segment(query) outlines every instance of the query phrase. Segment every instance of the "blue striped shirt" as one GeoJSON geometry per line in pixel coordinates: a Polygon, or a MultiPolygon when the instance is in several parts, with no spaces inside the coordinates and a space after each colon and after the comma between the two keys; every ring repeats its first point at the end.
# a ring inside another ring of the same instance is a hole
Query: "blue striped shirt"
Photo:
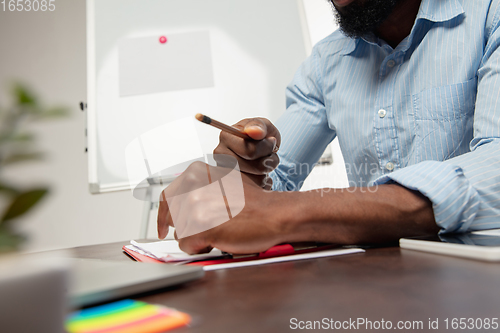
{"type": "Polygon", "coordinates": [[[344,158],[350,186],[369,186],[394,182],[413,190],[419,191],[432,201],[436,222],[444,232],[461,232],[500,227],[500,49],[500,0],[423,0],[411,33],[395,49],[374,35],[356,39],[347,38],[337,31],[317,44],[309,58],[301,65],[286,92],[287,110],[277,123],[283,139],[279,153],[280,165],[272,174],[274,190],[287,191],[298,190],[327,145],[337,136],[344,158]]]}

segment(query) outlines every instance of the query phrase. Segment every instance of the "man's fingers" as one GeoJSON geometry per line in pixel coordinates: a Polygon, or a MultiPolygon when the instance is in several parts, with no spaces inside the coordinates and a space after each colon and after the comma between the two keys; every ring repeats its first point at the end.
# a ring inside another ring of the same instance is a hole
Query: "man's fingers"
{"type": "Polygon", "coordinates": [[[267,135],[267,125],[261,120],[257,118],[249,121],[244,125],[243,131],[253,139],[256,140],[260,140],[264,139],[267,135]]]}
{"type": "Polygon", "coordinates": [[[162,192],[160,196],[160,200],[157,219],[157,227],[158,237],[159,239],[163,239],[167,236],[169,229],[169,224],[170,226],[172,222],[171,219],[171,215],[167,201],[164,192],[162,192]]]}
{"type": "Polygon", "coordinates": [[[277,146],[280,146],[281,142],[281,136],[278,130],[268,119],[264,118],[254,118],[248,122],[245,126],[245,132],[251,136],[252,138],[256,140],[260,140],[263,138],[275,138],[276,140],[275,142],[277,146]],[[250,131],[255,130],[255,126],[261,127],[265,127],[266,132],[265,136],[259,139],[253,136],[252,136],[246,131],[250,131]]]}
{"type": "Polygon", "coordinates": [[[222,131],[220,134],[220,143],[214,151],[214,154],[228,154],[232,155],[234,154],[246,160],[255,160],[268,155],[272,154],[274,149],[277,144],[277,139],[273,137],[263,139],[259,141],[253,140],[247,140],[222,131]],[[230,151],[225,151],[226,146],[230,151]]]}
{"type": "Polygon", "coordinates": [[[271,153],[268,155],[258,158],[254,160],[250,160],[239,156],[232,151],[228,148],[221,145],[214,151],[214,158],[217,162],[217,155],[233,155],[237,159],[240,171],[250,174],[257,175],[261,175],[268,174],[276,168],[279,163],[279,156],[275,153],[271,153]]]}
{"type": "Polygon", "coordinates": [[[266,118],[248,118],[242,120],[235,124],[233,126],[238,128],[255,140],[260,140],[272,137],[276,138],[277,143],[278,147],[281,143],[281,137],[279,132],[275,126],[266,118]]]}
{"type": "Polygon", "coordinates": [[[213,248],[213,247],[208,245],[202,241],[200,241],[204,238],[201,238],[196,235],[178,240],[179,244],[179,248],[183,251],[189,254],[199,254],[206,253],[210,252],[213,248]]]}
{"type": "Polygon", "coordinates": [[[168,219],[171,219],[169,210],[165,215],[167,215],[168,216],[160,217],[160,211],[159,211],[157,227],[158,237],[160,239],[164,239],[168,234],[169,230],[169,226],[168,219]]]}

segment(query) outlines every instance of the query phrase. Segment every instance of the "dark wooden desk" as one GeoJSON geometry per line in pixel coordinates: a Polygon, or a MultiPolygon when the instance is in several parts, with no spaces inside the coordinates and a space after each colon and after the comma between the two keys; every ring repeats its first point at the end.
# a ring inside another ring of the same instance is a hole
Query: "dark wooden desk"
{"type": "MultiPolygon", "coordinates": [[[[191,314],[195,319],[194,327],[177,330],[176,332],[269,332],[300,331],[291,329],[291,317],[301,321],[321,321],[325,318],[337,321],[355,321],[360,317],[374,322],[391,321],[393,332],[399,321],[422,321],[423,329],[402,331],[434,332],[445,331],[445,321],[448,317],[449,331],[464,331],[451,329],[452,318],[500,318],[500,264],[483,262],[392,248],[368,249],[365,254],[356,254],[343,256],[206,272],[205,277],[197,281],[149,295],[137,299],[173,307],[191,314]],[[439,320],[439,330],[429,330],[429,317],[432,321],[439,320]]],[[[124,242],[74,248],[74,257],[116,260],[131,260],[120,251],[124,242]]],[[[491,332],[500,332],[500,328],[487,330],[465,329],[470,332],[484,331],[491,332]]],[[[359,326],[360,331],[368,331],[365,326],[359,326]]]]}

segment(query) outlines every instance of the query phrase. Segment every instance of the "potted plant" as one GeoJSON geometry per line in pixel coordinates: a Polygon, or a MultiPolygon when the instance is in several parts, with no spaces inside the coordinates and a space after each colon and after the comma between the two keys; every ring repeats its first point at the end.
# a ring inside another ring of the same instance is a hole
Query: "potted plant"
{"type": "Polygon", "coordinates": [[[68,114],[67,109],[62,107],[46,107],[40,102],[38,97],[23,84],[17,83],[12,85],[9,94],[11,98],[11,105],[6,107],[0,105],[0,199],[3,204],[0,208],[0,253],[17,251],[27,237],[17,232],[14,223],[23,215],[39,204],[49,191],[48,187],[39,187],[25,188],[13,183],[5,178],[3,171],[7,168],[11,168],[20,163],[38,160],[44,156],[36,147],[36,137],[29,129],[29,124],[33,122],[61,117],[68,114]]]}

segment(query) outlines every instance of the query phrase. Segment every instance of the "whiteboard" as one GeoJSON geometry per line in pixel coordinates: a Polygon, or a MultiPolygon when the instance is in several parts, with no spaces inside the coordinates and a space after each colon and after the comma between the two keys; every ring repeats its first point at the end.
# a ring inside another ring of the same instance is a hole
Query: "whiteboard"
{"type": "MultiPolygon", "coordinates": [[[[228,124],[250,117],[265,117],[275,121],[285,110],[285,88],[311,49],[302,0],[87,0],[87,128],[89,175],[89,189],[92,194],[129,189],[125,152],[128,145],[141,135],[162,125],[201,113],[228,124]]],[[[218,142],[219,130],[200,123],[195,125],[203,153],[211,154],[218,142]]],[[[177,144],[182,145],[183,139],[179,136],[177,144]]]]}

